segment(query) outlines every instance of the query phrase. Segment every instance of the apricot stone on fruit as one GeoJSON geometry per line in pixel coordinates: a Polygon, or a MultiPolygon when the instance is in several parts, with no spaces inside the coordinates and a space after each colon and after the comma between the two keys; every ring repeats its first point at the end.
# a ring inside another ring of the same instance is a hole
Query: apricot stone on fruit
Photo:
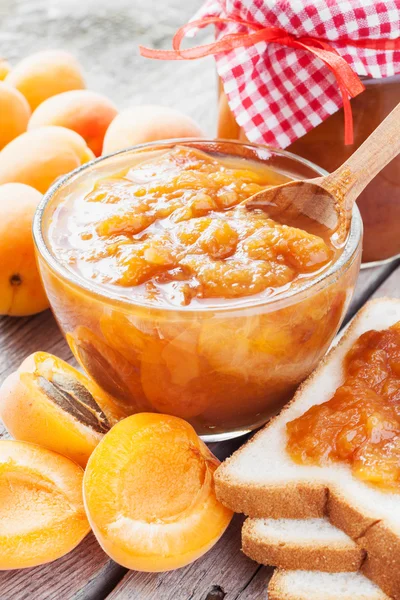
{"type": "Polygon", "coordinates": [[[0,184],[12,182],[24,183],[35,188],[44,194],[53,182],[60,176],[65,174],[94,158],[92,151],[88,148],[83,138],[75,132],[65,128],[53,126],[27,131],[10,142],[0,153],[0,184]]]}
{"type": "Polygon", "coordinates": [[[32,115],[29,124],[29,129],[52,125],[56,125],[68,128],[80,134],[85,140],[89,148],[99,157],[101,153],[105,133],[112,120],[116,117],[118,111],[116,107],[109,99],[102,95],[88,90],[73,90],[51,97],[38,106],[32,115]]]}
{"type": "Polygon", "coordinates": [[[86,377],[76,369],[59,358],[45,352],[36,352],[23,361],[18,370],[7,377],[0,387],[0,417],[8,431],[15,439],[37,444],[69,458],[84,468],[90,455],[103,436],[110,428],[113,421],[108,418],[102,407],[108,412],[109,399],[86,377]]]}
{"type": "Polygon", "coordinates": [[[0,185],[0,311],[0,315],[21,316],[35,314],[48,308],[48,301],[42,285],[39,273],[36,265],[31,228],[33,216],[41,196],[39,192],[31,187],[18,183],[0,185]]]}
{"type": "Polygon", "coordinates": [[[26,131],[31,112],[29,104],[23,95],[15,88],[1,81],[0,82],[0,150],[16,137],[26,131]]]}
{"type": "Polygon", "coordinates": [[[59,50],[46,50],[31,55],[20,61],[11,71],[6,78],[6,82],[15,87],[25,96],[33,110],[41,103],[48,98],[66,91],[86,88],[81,68],[78,62],[72,55],[67,52],[59,50]]]}
{"type": "Polygon", "coordinates": [[[102,153],[104,155],[142,143],[175,138],[193,138],[204,137],[204,134],[194,120],[177,110],[166,107],[154,105],[136,106],[121,112],[112,122],[106,133],[102,153]]]}

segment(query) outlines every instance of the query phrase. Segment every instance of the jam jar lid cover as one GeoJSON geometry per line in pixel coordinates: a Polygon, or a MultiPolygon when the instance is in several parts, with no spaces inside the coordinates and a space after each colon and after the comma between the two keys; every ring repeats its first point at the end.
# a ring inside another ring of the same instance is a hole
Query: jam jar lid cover
{"type": "MultiPolygon", "coordinates": [[[[256,40],[254,44],[246,44],[224,51],[214,52],[218,71],[232,112],[250,141],[284,148],[311,130],[348,102],[349,95],[334,72],[310,47],[327,46],[331,54],[338,54],[348,64],[354,75],[380,79],[400,73],[400,0],[208,0],[195,16],[193,20],[215,21],[217,42],[232,34],[243,34],[244,40],[249,31],[282,31],[275,41],[256,40]]],[[[352,96],[363,92],[361,84],[352,96]]]]}

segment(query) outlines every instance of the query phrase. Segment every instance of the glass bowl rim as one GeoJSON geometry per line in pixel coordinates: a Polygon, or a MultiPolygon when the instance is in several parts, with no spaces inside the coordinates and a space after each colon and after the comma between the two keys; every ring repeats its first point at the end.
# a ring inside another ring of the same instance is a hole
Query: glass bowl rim
{"type": "Polygon", "coordinates": [[[331,282],[339,277],[342,270],[347,271],[354,259],[360,241],[362,237],[363,226],[360,211],[355,203],[353,207],[351,227],[345,246],[337,261],[315,278],[311,278],[294,289],[264,298],[257,297],[254,301],[244,302],[227,300],[225,304],[208,306],[192,306],[155,305],[149,302],[126,298],[117,293],[113,293],[109,289],[105,290],[101,284],[91,283],[83,277],[64,266],[51,251],[45,241],[42,230],[43,218],[46,208],[56,193],[67,183],[95,165],[111,158],[153,147],[165,146],[199,144],[216,144],[221,143],[233,146],[247,147],[255,151],[266,151],[303,165],[322,175],[326,175],[327,171],[314,163],[289,151],[268,146],[220,138],[173,138],[140,144],[98,157],[82,165],[56,180],[44,195],[37,207],[34,215],[32,227],[34,243],[38,254],[55,274],[67,283],[95,296],[107,304],[148,309],[154,311],[171,312],[200,313],[242,311],[247,309],[278,304],[288,300],[289,304],[299,301],[304,294],[308,292],[312,295],[331,282]]]}

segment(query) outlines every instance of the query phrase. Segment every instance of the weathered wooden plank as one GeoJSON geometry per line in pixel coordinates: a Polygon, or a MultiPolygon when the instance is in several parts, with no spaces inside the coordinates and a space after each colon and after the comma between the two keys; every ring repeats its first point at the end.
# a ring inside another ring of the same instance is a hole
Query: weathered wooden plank
{"type": "Polygon", "coordinates": [[[388,278],[384,280],[381,284],[371,296],[371,299],[387,296],[389,297],[400,298],[400,266],[398,266],[390,275],[388,278]]]}
{"type": "Polygon", "coordinates": [[[47,565],[24,570],[6,571],[0,572],[0,600],[25,600],[29,598],[36,600],[100,600],[116,584],[126,571],[108,559],[98,544],[93,535],[89,534],[85,540],[73,551],[61,559],[47,565]]]}
{"type": "Polygon", "coordinates": [[[344,322],[345,325],[349,320],[375,292],[380,286],[397,268],[399,261],[385,265],[379,267],[364,269],[361,270],[359,276],[353,298],[344,322]]]}
{"type": "Polygon", "coordinates": [[[268,584],[274,570],[272,567],[266,567],[260,566],[255,575],[249,583],[244,589],[237,597],[237,600],[267,600],[268,596],[267,589],[268,584]]]}
{"type": "Polygon", "coordinates": [[[72,355],[50,311],[46,311],[31,318],[0,318],[0,354],[1,358],[0,365],[0,380],[2,380],[13,370],[14,370],[25,357],[34,352],[40,350],[50,352],[68,361],[72,361],[72,355]]]}
{"type": "Polygon", "coordinates": [[[243,555],[240,549],[240,532],[243,519],[236,515],[224,536],[210,552],[196,562],[182,569],[162,574],[154,574],[130,572],[107,598],[107,600],[127,600],[133,598],[137,598],[141,600],[216,600],[220,597],[226,600],[234,600],[258,569],[258,565],[243,555]]]}

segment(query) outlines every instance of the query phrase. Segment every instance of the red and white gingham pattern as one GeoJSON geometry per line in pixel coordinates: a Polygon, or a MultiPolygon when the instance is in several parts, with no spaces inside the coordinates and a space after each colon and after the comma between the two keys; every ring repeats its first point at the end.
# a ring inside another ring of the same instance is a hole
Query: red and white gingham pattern
{"type": "MultiPolygon", "coordinates": [[[[342,106],[342,100],[334,74],[321,60],[305,50],[291,48],[272,43],[260,42],[250,48],[240,48],[216,55],[217,70],[222,80],[231,110],[250,141],[284,148],[316,126],[342,106]]],[[[381,78],[400,73],[400,50],[376,50],[356,47],[344,42],[340,38],[359,40],[380,39],[396,39],[400,37],[400,0],[209,0],[194,18],[214,17],[233,18],[266,26],[279,27],[296,36],[307,36],[324,39],[340,53],[358,75],[381,78]]],[[[235,23],[217,25],[217,39],[229,33],[243,33],[248,29],[235,23]]]]}

